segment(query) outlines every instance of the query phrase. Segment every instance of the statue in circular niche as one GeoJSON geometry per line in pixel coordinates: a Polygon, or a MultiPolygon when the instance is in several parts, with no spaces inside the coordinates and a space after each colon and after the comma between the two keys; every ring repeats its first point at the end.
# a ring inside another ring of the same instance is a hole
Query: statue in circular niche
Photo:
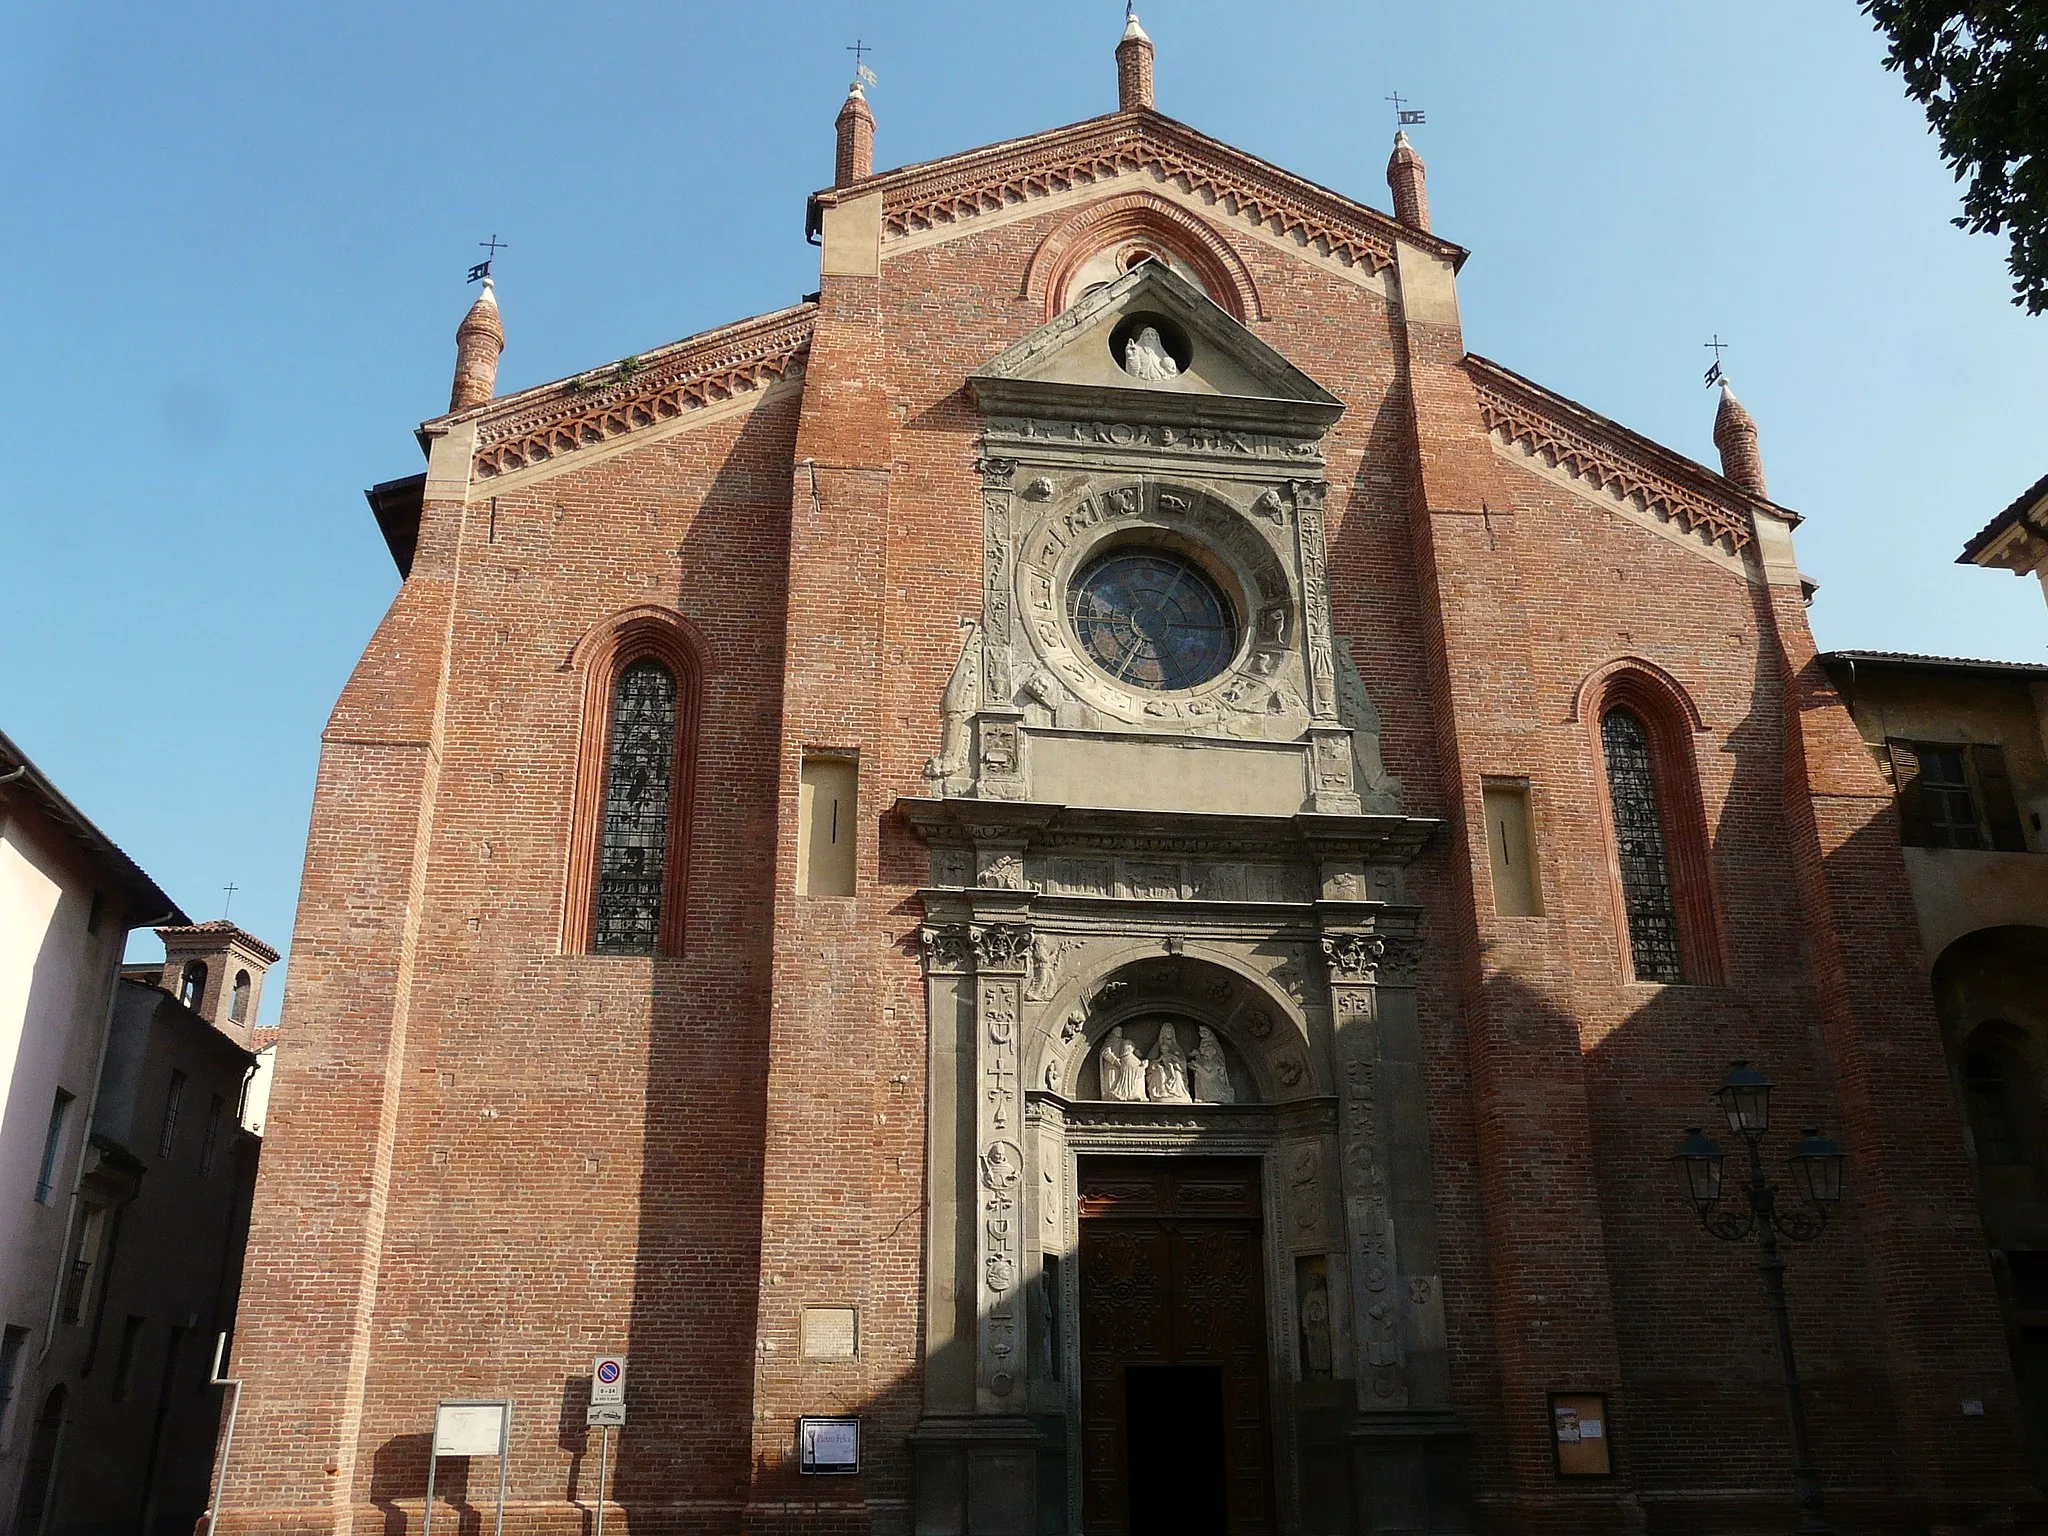
{"type": "Polygon", "coordinates": [[[1235,1103],[1237,1097],[1222,1044],[1207,1026],[1196,1026],[1197,1044],[1191,1056],[1186,1052],[1179,1024],[1161,1019],[1150,1057],[1118,1025],[1105,1034],[1097,1054],[1099,1094],[1108,1101],[1133,1103],[1235,1103]]]}
{"type": "Polygon", "coordinates": [[[1149,381],[1167,380],[1178,376],[1181,367],[1168,350],[1158,328],[1148,325],[1141,328],[1125,342],[1122,366],[1133,378],[1149,381]]]}

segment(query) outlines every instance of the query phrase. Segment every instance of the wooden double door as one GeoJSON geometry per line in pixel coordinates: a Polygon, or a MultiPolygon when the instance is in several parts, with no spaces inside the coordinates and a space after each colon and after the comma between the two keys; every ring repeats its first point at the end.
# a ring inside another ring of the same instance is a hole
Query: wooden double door
{"type": "Polygon", "coordinates": [[[1249,1158],[1085,1157],[1079,1164],[1081,1365],[1085,1533],[1090,1536],[1233,1536],[1274,1530],[1258,1162],[1249,1158]]]}

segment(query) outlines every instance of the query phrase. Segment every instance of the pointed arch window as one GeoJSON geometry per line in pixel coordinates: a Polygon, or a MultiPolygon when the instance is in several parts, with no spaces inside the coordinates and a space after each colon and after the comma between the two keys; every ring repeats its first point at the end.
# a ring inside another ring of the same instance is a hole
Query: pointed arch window
{"type": "Polygon", "coordinates": [[[1603,713],[1600,730],[1633,968],[1637,980],[1677,983],[1683,976],[1677,916],[1672,895],[1667,852],[1648,735],[1640,718],[1628,708],[1614,707],[1603,713]]]}
{"type": "Polygon", "coordinates": [[[643,659],[623,669],[614,688],[606,784],[596,877],[593,948],[598,953],[651,954],[657,949],[674,755],[676,686],[673,674],[657,660],[643,659]]]}
{"type": "Polygon", "coordinates": [[[679,616],[657,609],[639,609],[586,639],[586,700],[565,918],[565,947],[569,952],[620,955],[681,953],[701,655],[679,616]]]}
{"type": "Polygon", "coordinates": [[[1703,724],[1686,693],[1668,674],[1641,659],[1625,658],[1603,668],[1581,690],[1582,717],[1589,722],[1610,835],[1614,899],[1630,976],[1637,982],[1715,984],[1723,980],[1723,949],[1713,895],[1705,816],[1691,737],[1703,724]]]}

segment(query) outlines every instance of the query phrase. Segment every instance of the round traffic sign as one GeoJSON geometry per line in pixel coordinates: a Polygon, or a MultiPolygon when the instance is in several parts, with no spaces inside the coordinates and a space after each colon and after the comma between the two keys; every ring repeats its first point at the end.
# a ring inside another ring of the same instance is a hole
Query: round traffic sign
{"type": "Polygon", "coordinates": [[[600,1381],[608,1385],[618,1380],[620,1375],[619,1361],[608,1359],[601,1362],[597,1368],[597,1376],[600,1381]]]}

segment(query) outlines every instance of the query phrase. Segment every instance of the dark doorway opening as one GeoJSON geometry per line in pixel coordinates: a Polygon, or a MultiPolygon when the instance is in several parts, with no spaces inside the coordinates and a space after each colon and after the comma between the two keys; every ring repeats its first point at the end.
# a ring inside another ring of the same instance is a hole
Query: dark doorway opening
{"type": "Polygon", "coordinates": [[[1080,1354],[1082,1411],[1083,1529],[1089,1536],[1206,1535],[1265,1536],[1274,1530],[1262,1253],[1260,1164],[1254,1159],[1155,1157],[1083,1157],[1080,1166],[1080,1354]]]}
{"type": "Polygon", "coordinates": [[[1126,1367],[1126,1406],[1131,1536],[1227,1536],[1226,1445],[1221,1367],[1214,1366],[1131,1366],[1126,1367]]]}

